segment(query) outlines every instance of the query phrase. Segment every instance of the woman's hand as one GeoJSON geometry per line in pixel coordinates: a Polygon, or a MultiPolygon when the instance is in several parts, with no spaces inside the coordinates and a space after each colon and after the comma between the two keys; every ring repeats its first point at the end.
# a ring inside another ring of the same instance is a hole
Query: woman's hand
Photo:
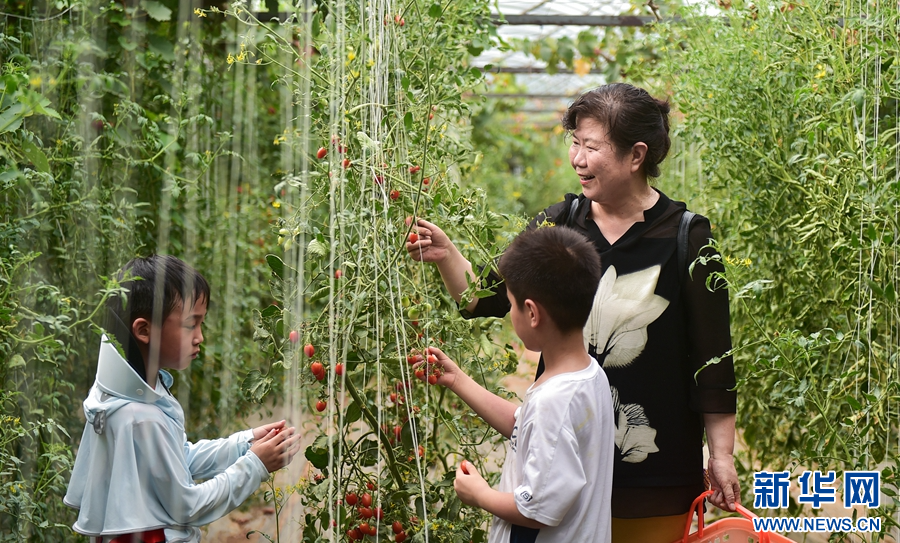
{"type": "Polygon", "coordinates": [[[740,488],[734,462],[733,456],[728,454],[721,456],[710,456],[708,464],[708,472],[712,494],[709,499],[712,504],[726,511],[735,511],[735,503],[740,503],[740,488]]]}
{"type": "Polygon", "coordinates": [[[448,237],[438,226],[423,219],[418,218],[412,232],[417,235],[418,239],[414,242],[407,240],[406,248],[413,260],[424,262],[431,262],[440,263],[444,261],[455,251],[455,247],[448,237]]]}
{"type": "Polygon", "coordinates": [[[283,428],[278,429],[273,428],[260,438],[256,439],[250,450],[262,461],[266,469],[271,473],[288,465],[300,448],[300,434],[294,435],[295,427],[283,428]]]}
{"type": "Polygon", "coordinates": [[[479,496],[483,496],[486,490],[490,490],[490,486],[477,471],[472,463],[463,460],[457,470],[454,484],[454,488],[462,502],[467,505],[481,507],[478,502],[479,496]]]}

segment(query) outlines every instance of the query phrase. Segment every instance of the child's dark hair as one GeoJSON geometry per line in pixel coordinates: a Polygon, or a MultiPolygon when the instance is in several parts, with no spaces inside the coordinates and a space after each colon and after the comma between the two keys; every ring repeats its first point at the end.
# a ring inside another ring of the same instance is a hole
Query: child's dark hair
{"type": "Polygon", "coordinates": [[[145,379],[144,362],[131,334],[131,327],[136,319],[143,318],[160,327],[180,302],[193,304],[202,299],[209,303],[210,299],[210,287],[205,278],[197,271],[178,258],[168,255],[154,255],[144,258],[133,258],[116,274],[120,284],[128,293],[123,297],[118,295],[111,296],[107,302],[107,318],[106,329],[126,350],[126,360],[145,379]]]}
{"type": "Polygon", "coordinates": [[[613,144],[618,157],[622,158],[637,142],[644,142],[648,147],[646,157],[642,165],[644,173],[650,177],[659,177],[660,173],[659,165],[665,158],[670,148],[669,125],[668,115],[670,110],[669,102],[653,98],[646,90],[626,83],[614,83],[601,86],[580,95],[569,107],[562,119],[563,128],[569,132],[574,131],[579,118],[586,117],[591,118],[603,125],[608,132],[609,141],[613,144]]]}
{"type": "Polygon", "coordinates": [[[560,331],[567,332],[583,328],[589,316],[602,272],[600,258],[594,245],[583,235],[567,227],[545,227],[521,233],[505,251],[499,263],[499,270],[518,307],[523,308],[525,299],[530,299],[542,306],[560,331]]]}

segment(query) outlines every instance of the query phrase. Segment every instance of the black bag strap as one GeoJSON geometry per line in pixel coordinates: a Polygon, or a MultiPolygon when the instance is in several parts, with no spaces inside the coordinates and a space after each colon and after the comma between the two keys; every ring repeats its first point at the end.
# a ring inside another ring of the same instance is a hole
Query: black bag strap
{"type": "Polygon", "coordinates": [[[578,208],[580,204],[581,200],[577,195],[572,201],[570,207],[567,217],[565,222],[566,226],[571,227],[575,224],[578,208]]]}
{"type": "Polygon", "coordinates": [[[683,283],[685,273],[687,268],[689,233],[691,225],[696,215],[695,213],[685,210],[682,215],[679,225],[676,241],[677,260],[679,277],[679,284],[683,283]]]}

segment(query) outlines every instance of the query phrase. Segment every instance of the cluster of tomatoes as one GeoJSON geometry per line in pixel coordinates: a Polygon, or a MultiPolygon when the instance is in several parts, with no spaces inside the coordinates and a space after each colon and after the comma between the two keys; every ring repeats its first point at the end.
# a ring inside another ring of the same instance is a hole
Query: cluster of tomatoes
{"type": "MultiPolygon", "coordinates": [[[[415,377],[420,380],[425,380],[431,385],[436,385],[439,379],[443,374],[443,369],[437,365],[438,359],[434,354],[428,354],[425,359],[426,365],[417,367],[414,373],[415,377]]],[[[421,355],[413,351],[407,357],[407,362],[412,365],[420,364],[423,359],[421,355]]]]}
{"type": "MultiPolygon", "coordinates": [[[[347,530],[346,534],[349,540],[353,541],[363,539],[366,535],[373,536],[377,536],[377,523],[383,520],[383,510],[379,507],[372,507],[373,501],[372,495],[368,492],[358,495],[353,492],[348,492],[344,498],[344,505],[351,507],[356,507],[356,511],[360,521],[358,526],[347,530]]],[[[405,541],[408,537],[403,527],[402,523],[398,520],[393,522],[392,529],[394,534],[394,542],[399,543],[405,541]]],[[[367,487],[371,490],[375,489],[373,483],[367,483],[367,487]]]]}

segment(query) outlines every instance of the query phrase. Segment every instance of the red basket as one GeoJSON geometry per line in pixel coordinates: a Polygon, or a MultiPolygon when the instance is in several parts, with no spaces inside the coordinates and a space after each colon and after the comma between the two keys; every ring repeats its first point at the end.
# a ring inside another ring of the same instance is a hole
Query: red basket
{"type": "Polygon", "coordinates": [[[672,543],[793,543],[790,539],[777,533],[769,532],[755,532],[753,528],[752,519],[758,517],[753,513],[737,503],[736,507],[737,511],[742,517],[735,517],[722,519],[705,526],[702,506],[705,499],[714,492],[710,490],[703,493],[695,499],[691,507],[691,514],[686,524],[683,538],[672,543]],[[690,533],[691,526],[694,513],[698,516],[698,532],[690,533]]]}

